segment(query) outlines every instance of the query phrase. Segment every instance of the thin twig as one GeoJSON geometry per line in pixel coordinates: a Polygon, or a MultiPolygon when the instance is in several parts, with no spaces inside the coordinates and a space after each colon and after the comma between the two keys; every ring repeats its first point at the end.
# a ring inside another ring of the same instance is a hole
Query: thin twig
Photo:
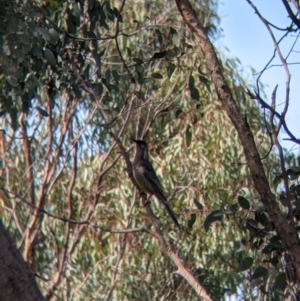
{"type": "MultiPolygon", "coordinates": [[[[64,217],[55,215],[45,210],[46,209],[39,208],[30,204],[30,202],[18,195],[12,192],[10,192],[2,188],[0,188],[0,190],[4,191],[6,194],[10,193],[14,195],[15,198],[17,198],[27,205],[40,212],[50,217],[60,221],[72,224],[79,225],[87,225],[96,229],[99,229],[105,232],[113,233],[117,234],[128,233],[145,232],[154,236],[156,235],[152,232],[152,231],[148,229],[143,227],[130,229],[121,229],[113,230],[109,228],[106,228],[98,224],[93,223],[89,220],[79,220],[81,221],[66,218],[64,217]]],[[[10,209],[5,207],[6,206],[1,206],[1,208],[7,209],[11,210],[10,209]]]]}

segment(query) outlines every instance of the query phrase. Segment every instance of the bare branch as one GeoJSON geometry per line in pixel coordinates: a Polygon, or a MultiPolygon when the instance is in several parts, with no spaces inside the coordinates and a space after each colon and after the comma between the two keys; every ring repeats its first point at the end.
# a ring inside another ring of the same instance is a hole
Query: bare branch
{"type": "Polygon", "coordinates": [[[270,188],[269,183],[262,165],[255,143],[254,138],[246,119],[241,113],[234,99],[225,79],[213,46],[208,38],[204,28],[188,0],[175,0],[184,21],[194,35],[199,46],[202,50],[205,56],[206,62],[219,99],[224,109],[229,117],[235,128],[241,141],[254,184],[260,196],[264,206],[276,228],[278,234],[286,248],[291,255],[297,272],[299,286],[300,284],[300,246],[297,232],[293,226],[288,222],[281,212],[275,197],[270,188]]]}
{"type": "MultiPolygon", "coordinates": [[[[298,27],[300,27],[300,21],[293,12],[289,5],[287,0],[282,0],[283,3],[285,7],[287,12],[288,12],[288,14],[292,20],[297,26],[298,27]]],[[[299,5],[296,5],[296,6],[298,9],[299,12],[299,5]]]]}
{"type": "Polygon", "coordinates": [[[253,99],[257,99],[262,107],[267,109],[274,114],[277,118],[281,120],[283,128],[284,128],[285,132],[289,135],[290,139],[288,139],[292,141],[295,143],[300,145],[300,139],[296,138],[291,132],[288,128],[284,119],[283,120],[281,115],[282,114],[280,114],[270,106],[267,102],[262,99],[258,93],[255,94],[251,93],[248,89],[247,94],[253,99]]]}
{"type": "Polygon", "coordinates": [[[30,202],[34,205],[35,205],[34,186],[33,174],[32,169],[31,151],[30,144],[27,133],[27,128],[24,121],[25,117],[25,113],[21,113],[19,121],[23,140],[24,144],[25,159],[26,165],[26,176],[28,191],[28,195],[30,202]]]}
{"type": "Polygon", "coordinates": [[[284,120],[288,109],[289,104],[290,92],[290,81],[291,77],[287,63],[286,59],[284,58],[278,43],[269,25],[265,19],[260,13],[256,7],[250,0],[246,0],[253,8],[260,19],[265,25],[266,26],[269,33],[275,46],[276,50],[283,65],[286,73],[286,79],[287,77],[286,86],[286,93],[285,106],[283,111],[281,115],[282,118],[279,120],[279,123],[276,131],[277,131],[278,134],[282,125],[282,121],[281,120],[284,120]]]}

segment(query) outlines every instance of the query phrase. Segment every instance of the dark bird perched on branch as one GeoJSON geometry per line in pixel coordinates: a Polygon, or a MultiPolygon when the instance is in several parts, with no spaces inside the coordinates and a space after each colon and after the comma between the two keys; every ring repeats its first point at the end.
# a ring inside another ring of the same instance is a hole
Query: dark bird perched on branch
{"type": "Polygon", "coordinates": [[[138,185],[145,193],[150,194],[150,198],[153,195],[164,205],[168,213],[176,225],[180,228],[180,226],[174,213],[170,207],[164,195],[162,186],[149,160],[148,146],[144,141],[132,139],[136,145],[136,149],[135,156],[133,164],[133,174],[136,181],[138,185]]]}

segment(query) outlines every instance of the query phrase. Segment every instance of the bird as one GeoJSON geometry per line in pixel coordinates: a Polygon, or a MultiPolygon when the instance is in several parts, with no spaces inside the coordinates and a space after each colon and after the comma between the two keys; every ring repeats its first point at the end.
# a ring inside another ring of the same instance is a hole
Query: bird
{"type": "Polygon", "coordinates": [[[163,188],[159,179],[156,174],[156,173],[149,160],[149,155],[147,143],[145,141],[139,140],[131,139],[136,144],[135,157],[133,163],[133,175],[136,182],[140,188],[143,192],[150,195],[150,197],[153,195],[164,205],[168,213],[177,227],[180,227],[174,212],[169,205],[163,191],[163,188]]]}

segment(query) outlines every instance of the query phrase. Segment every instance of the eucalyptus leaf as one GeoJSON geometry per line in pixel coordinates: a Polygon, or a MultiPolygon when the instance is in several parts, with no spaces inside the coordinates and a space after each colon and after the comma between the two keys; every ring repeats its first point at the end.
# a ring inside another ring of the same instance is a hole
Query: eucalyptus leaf
{"type": "Polygon", "coordinates": [[[6,80],[10,86],[14,87],[18,87],[19,85],[17,78],[16,78],[13,76],[8,76],[7,75],[6,80]]]}
{"type": "Polygon", "coordinates": [[[284,272],[282,272],[278,274],[273,285],[273,286],[275,290],[284,291],[286,289],[287,285],[287,280],[286,273],[284,272]]]}
{"type": "Polygon", "coordinates": [[[35,108],[39,113],[41,116],[45,117],[49,117],[49,115],[45,110],[38,106],[35,107],[35,108]]]}
{"type": "Polygon", "coordinates": [[[37,32],[48,42],[52,41],[51,40],[51,35],[48,30],[49,29],[47,29],[40,27],[36,27],[35,30],[37,32]]]}
{"type": "Polygon", "coordinates": [[[242,271],[248,270],[252,265],[254,261],[255,260],[251,257],[247,257],[243,259],[240,263],[240,265],[239,270],[242,271]]]}
{"type": "Polygon", "coordinates": [[[161,51],[163,52],[158,52],[154,54],[152,58],[155,59],[160,59],[165,57],[166,55],[166,51],[161,51]]]}
{"type": "Polygon", "coordinates": [[[266,277],[268,274],[268,269],[265,268],[265,267],[259,266],[261,267],[257,267],[254,272],[252,276],[252,279],[258,279],[256,278],[266,277]]]}
{"type": "Polygon", "coordinates": [[[56,45],[59,40],[59,34],[55,29],[51,28],[50,30],[49,28],[50,40],[51,44],[56,45]]]}
{"type": "Polygon", "coordinates": [[[250,203],[247,199],[242,196],[238,196],[238,202],[240,206],[244,209],[249,210],[250,208],[250,203]]]}
{"type": "Polygon", "coordinates": [[[176,67],[175,64],[171,63],[169,63],[167,67],[167,72],[169,79],[171,77],[174,72],[176,67]]]}
{"type": "Polygon", "coordinates": [[[186,134],[185,132],[186,136],[186,144],[188,148],[191,144],[192,138],[192,134],[191,129],[189,124],[186,129],[186,134]]]}
{"type": "Polygon", "coordinates": [[[206,217],[204,224],[204,228],[206,232],[208,231],[212,223],[216,221],[221,221],[222,219],[222,210],[216,210],[212,212],[206,217]]]}
{"type": "Polygon", "coordinates": [[[170,29],[170,33],[172,40],[173,44],[177,47],[180,47],[179,35],[176,29],[172,28],[170,29]]]}
{"type": "Polygon", "coordinates": [[[197,214],[193,213],[190,215],[190,219],[188,221],[188,228],[191,229],[192,229],[193,226],[196,220],[196,215],[197,214]]]}
{"type": "Polygon", "coordinates": [[[152,73],[151,77],[157,79],[163,79],[163,76],[159,73],[152,73]]]}
{"type": "Polygon", "coordinates": [[[44,57],[47,61],[52,67],[55,67],[56,63],[55,57],[52,51],[48,49],[45,49],[44,53],[44,57]]]}

